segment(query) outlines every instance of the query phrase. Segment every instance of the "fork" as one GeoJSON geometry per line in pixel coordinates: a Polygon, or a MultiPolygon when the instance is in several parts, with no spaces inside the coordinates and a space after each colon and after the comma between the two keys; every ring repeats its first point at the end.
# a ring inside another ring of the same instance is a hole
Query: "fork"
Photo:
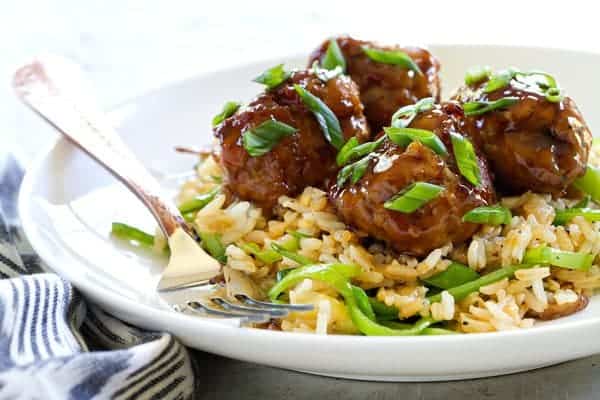
{"type": "MultiPolygon", "coordinates": [[[[124,184],[148,208],[166,237],[171,239],[179,228],[196,242],[198,238],[194,230],[184,219],[173,201],[163,193],[159,183],[136,158],[120,138],[106,117],[94,103],[91,90],[78,66],[60,57],[49,55],[37,59],[21,67],[14,73],[13,86],[17,97],[80,149],[124,184]]],[[[260,301],[241,293],[235,295],[238,304],[219,297],[210,298],[211,305],[195,300],[186,300],[186,306],[192,311],[214,317],[238,318],[240,321],[252,323],[265,322],[274,318],[281,318],[293,311],[305,311],[314,308],[309,304],[296,305],[280,304],[260,301]]],[[[199,278],[197,274],[192,273],[171,281],[162,276],[158,291],[169,291],[209,285],[211,276],[199,278]]],[[[201,249],[198,244],[198,257],[208,263],[216,263],[218,271],[222,270],[220,264],[201,249]]]]}

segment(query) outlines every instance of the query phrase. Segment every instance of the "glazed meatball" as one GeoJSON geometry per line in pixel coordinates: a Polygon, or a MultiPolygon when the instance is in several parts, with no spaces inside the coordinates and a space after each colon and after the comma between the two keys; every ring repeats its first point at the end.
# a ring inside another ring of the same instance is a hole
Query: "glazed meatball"
{"type": "Polygon", "coordinates": [[[573,100],[567,96],[556,102],[548,101],[539,87],[528,82],[526,77],[522,80],[517,77],[513,79],[505,86],[486,94],[485,90],[488,78],[474,84],[461,87],[453,98],[462,103],[471,102],[491,102],[505,97],[514,98],[514,104],[479,115],[474,115],[467,118],[465,128],[470,137],[479,145],[489,162],[496,179],[497,187],[504,193],[519,194],[529,190],[557,195],[563,194],[574,180],[584,174],[591,144],[592,136],[583,118],[573,100]]]}
{"type": "MultiPolygon", "coordinates": [[[[439,101],[440,91],[440,84],[438,73],[440,66],[438,61],[426,49],[415,47],[381,46],[371,42],[356,40],[349,37],[340,37],[336,39],[345,59],[347,72],[360,88],[360,98],[365,107],[365,114],[373,132],[379,132],[383,126],[389,126],[391,117],[396,110],[402,106],[412,104],[422,98],[433,97],[439,101]],[[422,73],[417,73],[404,67],[375,61],[369,58],[363,49],[364,46],[380,50],[399,50],[408,54],[418,66],[422,73]]],[[[326,41],[310,55],[309,66],[316,60],[321,61],[326,53],[330,42],[326,41]]]]}
{"type": "Polygon", "coordinates": [[[460,173],[453,154],[450,132],[461,133],[462,110],[457,103],[446,103],[419,114],[408,127],[434,131],[447,148],[448,155],[439,155],[421,142],[413,141],[406,147],[399,146],[386,138],[382,145],[373,153],[373,157],[363,177],[355,184],[334,185],[330,191],[330,198],[342,219],[360,231],[386,242],[399,252],[421,256],[449,242],[459,243],[470,237],[477,229],[476,225],[462,221],[463,214],[474,208],[492,204],[495,197],[485,160],[477,155],[480,172],[480,184],[475,186],[466,180],[460,173]],[[409,185],[418,181],[436,184],[445,189],[435,198],[411,213],[404,213],[384,208],[384,203],[409,185]]]}
{"type": "Polygon", "coordinates": [[[359,98],[357,85],[348,77],[341,75],[324,82],[308,71],[297,71],[277,87],[261,94],[246,107],[224,121],[215,128],[214,133],[220,143],[220,161],[225,173],[225,188],[228,193],[241,199],[253,201],[260,206],[268,213],[282,195],[296,196],[307,186],[326,188],[330,179],[334,177],[337,170],[335,159],[337,151],[326,139],[315,117],[302,101],[294,88],[294,84],[298,84],[322,100],[338,118],[345,139],[355,136],[362,140],[369,137],[368,127],[359,98]],[[251,156],[244,147],[242,139],[244,133],[271,119],[276,120],[296,128],[296,133],[282,138],[272,149],[263,155],[251,156]]]}

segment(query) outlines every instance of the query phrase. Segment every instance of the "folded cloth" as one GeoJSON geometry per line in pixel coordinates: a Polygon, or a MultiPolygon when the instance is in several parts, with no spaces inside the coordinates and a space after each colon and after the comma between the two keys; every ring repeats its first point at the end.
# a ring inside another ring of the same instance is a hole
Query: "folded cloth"
{"type": "MultiPolygon", "coordinates": [[[[0,399],[192,399],[194,391],[194,378],[192,361],[188,350],[170,334],[146,331],[123,322],[84,300],[69,282],[52,273],[40,273],[43,268],[38,257],[32,252],[15,222],[15,215],[4,216],[0,207],[0,399]]],[[[0,196],[15,196],[14,192],[0,190],[0,196]]],[[[2,171],[0,171],[0,188],[4,187],[2,180],[2,171]]],[[[0,205],[8,203],[5,198],[0,205]]]]}

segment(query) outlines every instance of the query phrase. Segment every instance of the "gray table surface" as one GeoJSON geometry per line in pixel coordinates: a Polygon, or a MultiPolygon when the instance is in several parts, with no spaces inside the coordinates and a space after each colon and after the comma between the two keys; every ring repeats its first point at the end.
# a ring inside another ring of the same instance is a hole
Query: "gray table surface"
{"type": "MultiPolygon", "coordinates": [[[[324,37],[338,32],[350,32],[363,37],[422,43],[433,42],[462,42],[528,44],[600,50],[598,30],[592,6],[584,2],[570,1],[570,8],[563,7],[564,2],[544,2],[543,13],[539,14],[539,5],[510,0],[493,9],[482,10],[470,3],[453,1],[436,5],[426,19],[402,18],[403,8],[381,12],[383,5],[373,0],[364,8],[349,6],[351,2],[310,0],[302,3],[229,1],[205,4],[201,1],[168,2],[155,1],[107,0],[99,2],[63,1],[2,1],[3,8],[0,18],[0,97],[2,126],[0,138],[5,149],[7,143],[26,163],[52,139],[52,134],[13,100],[7,84],[11,73],[18,63],[42,51],[58,52],[81,63],[97,86],[100,99],[107,106],[152,88],[199,72],[237,63],[310,49],[324,37]],[[535,15],[517,29],[511,23],[488,26],[492,16],[500,21],[509,10],[519,10],[518,15],[535,15]],[[468,20],[470,24],[456,24],[458,18],[468,20]]],[[[350,381],[309,375],[240,362],[195,351],[203,389],[198,398],[241,399],[277,398],[298,399],[362,398],[379,399],[600,399],[600,355],[530,372],[500,377],[454,382],[424,383],[379,383],[350,381]]]]}

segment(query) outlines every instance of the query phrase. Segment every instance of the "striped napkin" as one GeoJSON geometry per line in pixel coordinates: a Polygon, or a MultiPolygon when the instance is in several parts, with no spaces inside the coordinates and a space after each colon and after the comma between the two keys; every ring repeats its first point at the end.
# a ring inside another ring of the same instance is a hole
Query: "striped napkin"
{"type": "Polygon", "coordinates": [[[16,208],[17,193],[23,173],[13,157],[0,157],[0,399],[193,399],[194,379],[192,360],[187,349],[170,334],[146,331],[127,324],[85,301],[69,282],[52,273],[43,273],[43,265],[28,245],[19,227],[16,208]]]}

